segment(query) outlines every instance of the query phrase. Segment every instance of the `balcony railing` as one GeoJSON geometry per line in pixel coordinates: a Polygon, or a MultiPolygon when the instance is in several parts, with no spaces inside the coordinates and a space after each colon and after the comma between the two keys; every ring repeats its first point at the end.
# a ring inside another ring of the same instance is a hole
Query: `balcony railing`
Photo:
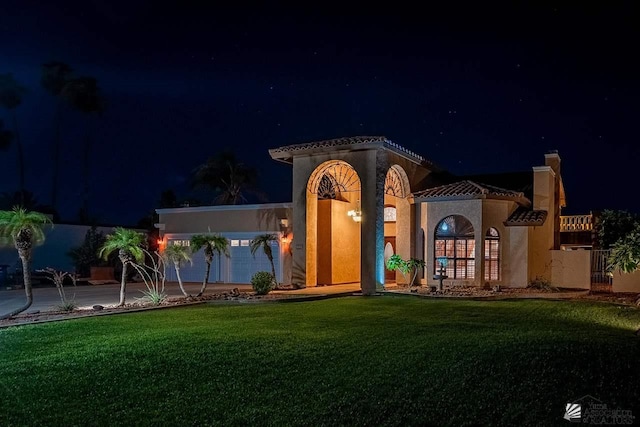
{"type": "Polygon", "coordinates": [[[560,216],[560,232],[572,232],[593,231],[593,217],[590,213],[585,215],[560,216]]]}

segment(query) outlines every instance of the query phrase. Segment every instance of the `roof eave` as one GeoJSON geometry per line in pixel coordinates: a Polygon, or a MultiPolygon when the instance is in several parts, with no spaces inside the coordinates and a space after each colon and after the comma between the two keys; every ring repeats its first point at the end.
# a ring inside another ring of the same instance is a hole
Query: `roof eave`
{"type": "Polygon", "coordinates": [[[546,217],[544,220],[540,221],[526,221],[521,222],[505,221],[503,223],[504,225],[509,227],[520,226],[543,226],[546,221],[546,217]]]}
{"type": "Polygon", "coordinates": [[[452,201],[471,200],[484,199],[486,198],[484,194],[474,195],[438,196],[422,197],[413,195],[415,202],[437,202],[452,201]]]}

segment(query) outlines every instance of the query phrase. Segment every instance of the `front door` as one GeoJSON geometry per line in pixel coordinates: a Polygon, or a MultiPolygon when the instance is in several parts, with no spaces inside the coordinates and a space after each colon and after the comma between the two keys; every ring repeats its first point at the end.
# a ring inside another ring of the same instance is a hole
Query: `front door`
{"type": "Polygon", "coordinates": [[[386,267],[387,260],[393,255],[395,254],[395,243],[396,237],[391,237],[385,236],[385,247],[384,251],[385,271],[385,283],[396,282],[396,272],[388,270],[386,267]]]}

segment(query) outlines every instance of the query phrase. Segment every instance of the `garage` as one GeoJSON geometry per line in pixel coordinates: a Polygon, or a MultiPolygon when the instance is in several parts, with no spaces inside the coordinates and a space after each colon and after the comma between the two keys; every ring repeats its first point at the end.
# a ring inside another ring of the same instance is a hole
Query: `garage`
{"type": "MultiPolygon", "coordinates": [[[[251,278],[257,271],[264,271],[271,272],[271,265],[267,257],[261,249],[256,252],[255,257],[251,254],[250,245],[251,238],[262,233],[257,232],[253,233],[227,233],[221,234],[229,240],[229,258],[214,256],[209,277],[209,283],[250,283],[251,278]]],[[[181,267],[181,276],[184,282],[202,282],[207,264],[202,250],[192,255],[193,265],[186,264],[181,267]]],[[[277,242],[273,242],[271,246],[274,260],[277,280],[282,281],[280,248],[277,242]]],[[[189,246],[191,235],[167,236],[167,245],[177,244],[185,246],[189,246]]],[[[175,270],[172,265],[167,265],[167,281],[177,281],[175,270]]]]}

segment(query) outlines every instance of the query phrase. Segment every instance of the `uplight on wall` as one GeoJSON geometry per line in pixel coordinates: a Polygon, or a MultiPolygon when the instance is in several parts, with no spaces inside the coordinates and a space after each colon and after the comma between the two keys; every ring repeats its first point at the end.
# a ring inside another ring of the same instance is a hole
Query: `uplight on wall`
{"type": "Polygon", "coordinates": [[[361,222],[362,220],[362,212],[360,206],[360,200],[357,201],[357,206],[355,210],[351,210],[347,212],[347,215],[352,218],[355,222],[361,222]]]}
{"type": "Polygon", "coordinates": [[[279,221],[281,232],[281,242],[284,243],[288,243],[289,241],[290,227],[289,220],[286,218],[281,218],[279,221]]]}

